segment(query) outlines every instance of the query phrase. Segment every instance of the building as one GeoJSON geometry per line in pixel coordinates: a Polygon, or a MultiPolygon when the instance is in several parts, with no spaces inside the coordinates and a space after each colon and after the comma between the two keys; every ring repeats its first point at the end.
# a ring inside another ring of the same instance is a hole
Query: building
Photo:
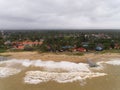
{"type": "Polygon", "coordinates": [[[34,47],[40,45],[44,44],[43,43],[43,41],[32,41],[28,40],[26,41],[20,42],[16,41],[18,42],[12,42],[12,45],[14,49],[23,49],[27,46],[34,47]]]}

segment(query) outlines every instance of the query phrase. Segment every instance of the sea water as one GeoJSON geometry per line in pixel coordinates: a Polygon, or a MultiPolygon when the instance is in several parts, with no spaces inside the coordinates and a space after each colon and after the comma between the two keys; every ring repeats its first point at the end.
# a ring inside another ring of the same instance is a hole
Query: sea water
{"type": "Polygon", "coordinates": [[[59,62],[50,61],[34,60],[19,60],[13,59],[5,61],[1,61],[0,64],[0,90],[120,90],[120,84],[119,86],[120,80],[120,60],[119,58],[117,59],[113,59],[106,61],[97,62],[97,64],[100,66],[91,68],[88,64],[82,63],[76,63],[63,61],[59,62]]]}

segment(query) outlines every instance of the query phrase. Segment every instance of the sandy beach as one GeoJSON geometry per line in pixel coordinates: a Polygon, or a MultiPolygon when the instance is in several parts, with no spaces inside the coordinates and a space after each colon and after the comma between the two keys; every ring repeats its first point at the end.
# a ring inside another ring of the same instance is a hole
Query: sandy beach
{"type": "Polygon", "coordinates": [[[91,53],[87,53],[82,56],[72,55],[67,55],[63,53],[45,53],[31,52],[4,52],[6,53],[1,53],[0,55],[7,56],[11,57],[10,58],[18,59],[22,59],[37,60],[50,61],[50,60],[58,62],[63,61],[75,62],[77,63],[82,62],[86,62],[87,59],[91,59],[97,62],[98,61],[105,60],[113,58],[120,58],[120,54],[116,53],[109,53],[101,54],[91,53]]]}
{"type": "Polygon", "coordinates": [[[7,52],[3,53],[0,53],[1,56],[10,56],[7,58],[15,58],[8,61],[1,61],[0,66],[0,90],[41,90],[39,89],[47,90],[51,89],[51,86],[55,86],[55,89],[52,88],[52,90],[66,90],[66,86],[68,90],[72,90],[74,89],[70,87],[76,87],[75,90],[99,90],[103,89],[108,90],[113,90],[115,86],[117,88],[115,90],[119,90],[120,89],[119,82],[120,84],[120,79],[119,75],[120,71],[120,54],[116,53],[107,53],[103,54],[97,53],[87,53],[82,56],[70,55],[66,55],[69,53],[47,53],[29,52],[7,52]],[[85,63],[80,63],[82,62],[86,62],[87,57],[97,62],[98,66],[99,67],[90,67],[85,63]],[[103,61],[104,62],[99,62],[99,61],[103,61]],[[25,60],[28,59],[30,60],[25,60]],[[109,60],[112,59],[114,60],[109,60]],[[63,62],[66,61],[68,62],[63,62]]]}

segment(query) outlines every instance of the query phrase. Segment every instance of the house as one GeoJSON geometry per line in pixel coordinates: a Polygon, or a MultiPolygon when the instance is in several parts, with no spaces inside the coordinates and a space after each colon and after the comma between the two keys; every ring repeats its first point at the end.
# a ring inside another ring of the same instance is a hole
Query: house
{"type": "Polygon", "coordinates": [[[102,51],[104,49],[102,47],[98,46],[94,49],[97,51],[102,51]]]}
{"type": "Polygon", "coordinates": [[[12,42],[12,44],[13,48],[18,49],[24,49],[26,45],[27,46],[33,47],[38,45],[42,45],[44,43],[42,41],[38,42],[40,41],[34,41],[26,40],[28,41],[18,42],[12,42]]]}
{"type": "Polygon", "coordinates": [[[117,43],[115,43],[114,48],[116,49],[120,49],[120,45],[117,43]]]}
{"type": "Polygon", "coordinates": [[[97,45],[95,48],[96,51],[102,51],[104,48],[103,44],[100,43],[98,44],[97,45]]]}
{"type": "Polygon", "coordinates": [[[86,52],[86,49],[82,47],[78,48],[75,50],[81,52],[86,52]]]}
{"type": "Polygon", "coordinates": [[[67,45],[66,46],[62,46],[62,50],[65,51],[69,50],[73,48],[73,46],[67,45]]]}

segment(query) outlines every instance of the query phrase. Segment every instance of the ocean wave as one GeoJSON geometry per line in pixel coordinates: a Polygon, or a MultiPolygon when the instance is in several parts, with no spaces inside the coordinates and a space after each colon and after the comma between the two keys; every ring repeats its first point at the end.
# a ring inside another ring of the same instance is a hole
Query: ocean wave
{"type": "Polygon", "coordinates": [[[64,61],[59,62],[49,61],[34,60],[33,61],[31,60],[21,60],[11,59],[13,60],[5,61],[1,63],[0,64],[5,64],[6,67],[11,67],[17,64],[18,65],[19,64],[25,67],[29,67],[32,66],[36,67],[40,67],[47,71],[56,71],[61,70],[71,72],[82,71],[86,71],[84,72],[88,71],[86,72],[90,71],[88,67],[88,64],[82,63],[76,63],[64,61]]]}
{"type": "MultiPolygon", "coordinates": [[[[59,78],[59,79],[56,79],[57,82],[63,82],[62,78],[61,77],[67,77],[65,78],[66,80],[64,82],[69,81],[69,82],[72,81],[80,80],[80,77],[82,81],[83,79],[83,77],[79,76],[81,73],[81,75],[85,75],[85,77],[84,78],[90,75],[95,76],[93,75],[98,75],[94,73],[95,74],[91,74],[93,73],[92,71],[88,64],[82,63],[76,63],[64,61],[58,62],[50,61],[34,60],[30,60],[26,59],[24,60],[10,59],[12,60],[4,61],[0,62],[0,66],[2,65],[1,69],[0,70],[1,77],[7,77],[15,74],[20,72],[21,71],[26,68],[29,68],[31,65],[33,69],[34,67],[41,68],[38,70],[41,70],[41,75],[44,75],[45,73],[45,71],[48,76],[51,75],[52,77],[52,75],[59,78]],[[73,79],[69,79],[67,78],[71,78],[73,79]],[[59,77],[57,76],[62,76],[60,77],[59,77]],[[42,71],[41,69],[42,67],[42,71]],[[64,72],[66,73],[63,73],[64,72]],[[73,78],[72,77],[75,77],[73,78]]],[[[91,69],[99,70],[101,70],[103,68],[102,65],[99,66],[91,69]]],[[[37,81],[41,82],[39,81],[41,80],[35,79],[33,81],[32,79],[32,83],[34,81],[38,82],[37,81]]]]}
{"type": "Polygon", "coordinates": [[[107,63],[105,64],[116,65],[120,65],[120,59],[113,59],[104,63],[107,63]]]}
{"type": "Polygon", "coordinates": [[[9,77],[9,76],[17,74],[17,73],[21,72],[21,70],[13,68],[0,67],[0,78],[2,78],[9,77]]]}
{"type": "Polygon", "coordinates": [[[54,71],[61,70],[71,72],[82,71],[87,72],[91,71],[88,69],[88,65],[83,63],[76,63],[64,61],[59,62],[49,61],[41,61],[37,60],[37,61],[33,63],[33,66],[40,67],[44,68],[45,71],[54,71]]]}
{"type": "Polygon", "coordinates": [[[62,73],[50,72],[36,71],[28,71],[27,73],[26,71],[26,76],[24,78],[24,82],[28,84],[38,84],[43,82],[54,81],[58,82],[59,83],[65,83],[77,81],[81,82],[86,79],[89,78],[97,77],[107,75],[104,73],[100,73],[86,72],[70,72],[62,73]]]}

